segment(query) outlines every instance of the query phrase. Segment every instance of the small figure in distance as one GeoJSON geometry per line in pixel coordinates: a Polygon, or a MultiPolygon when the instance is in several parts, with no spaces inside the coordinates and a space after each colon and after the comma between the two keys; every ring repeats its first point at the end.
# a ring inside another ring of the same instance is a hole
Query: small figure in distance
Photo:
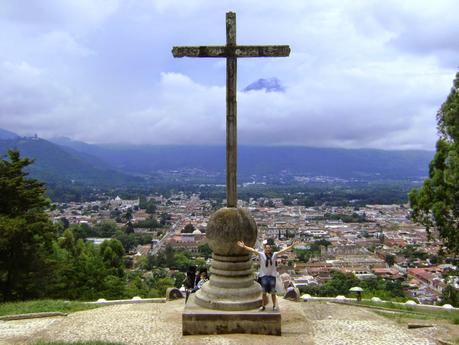
{"type": "Polygon", "coordinates": [[[185,303],[187,303],[188,298],[192,291],[195,287],[195,279],[197,267],[195,266],[189,266],[188,271],[187,269],[186,277],[184,282],[185,292],[186,294],[185,299],[185,303]]]}
{"type": "Polygon", "coordinates": [[[269,301],[268,298],[268,293],[271,294],[273,305],[273,311],[278,310],[275,287],[276,283],[277,265],[276,263],[277,257],[287,251],[291,250],[301,242],[295,239],[291,245],[277,252],[272,253],[272,247],[269,243],[264,244],[264,250],[260,251],[245,245],[244,241],[238,241],[237,245],[246,250],[258,255],[260,259],[260,271],[259,273],[260,283],[263,289],[262,302],[262,307],[258,310],[264,311],[269,301]]]}
{"type": "Polygon", "coordinates": [[[205,270],[204,270],[200,272],[200,278],[194,289],[193,288],[192,292],[195,292],[201,288],[204,284],[204,283],[208,281],[207,271],[205,270]]]}
{"type": "Polygon", "coordinates": [[[200,279],[197,285],[197,288],[200,289],[204,284],[204,283],[208,281],[207,271],[202,271],[200,277],[200,279]]]}

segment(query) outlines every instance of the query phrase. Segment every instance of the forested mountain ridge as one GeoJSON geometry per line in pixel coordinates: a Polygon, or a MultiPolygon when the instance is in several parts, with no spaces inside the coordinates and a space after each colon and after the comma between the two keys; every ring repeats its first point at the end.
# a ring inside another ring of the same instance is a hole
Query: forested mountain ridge
{"type": "MultiPolygon", "coordinates": [[[[277,146],[272,147],[250,146],[242,146],[238,147],[238,171],[242,176],[257,175],[277,175],[285,173],[296,175],[319,176],[331,176],[341,178],[371,178],[390,179],[425,178],[428,173],[428,164],[433,155],[432,151],[412,150],[404,150],[396,151],[369,149],[350,149],[277,146]]],[[[147,174],[161,170],[173,170],[200,169],[210,172],[223,172],[225,168],[225,146],[168,146],[146,145],[93,145],[61,138],[55,142],[82,152],[92,155],[121,170],[147,174]]]]}
{"type": "Polygon", "coordinates": [[[22,156],[34,159],[35,163],[28,168],[28,172],[34,177],[46,182],[73,183],[77,183],[99,185],[107,185],[124,184],[134,182],[136,178],[115,170],[99,159],[90,155],[66,148],[60,146],[39,138],[17,137],[13,139],[0,140],[0,152],[4,156],[8,150],[14,149],[19,151],[22,156]]]}
{"type": "MultiPolygon", "coordinates": [[[[49,141],[35,137],[20,137],[11,132],[5,131],[7,139],[0,139],[0,153],[5,154],[8,149],[14,148],[19,149],[22,155],[37,160],[30,170],[33,176],[45,180],[80,181],[84,183],[123,184],[140,181],[134,175],[152,176],[158,172],[176,171],[201,170],[205,173],[224,175],[225,167],[225,146],[174,146],[107,144],[100,145],[90,144],[65,138],[57,138],[49,141]]],[[[418,150],[404,150],[396,151],[368,149],[315,148],[292,146],[243,146],[238,147],[238,175],[245,180],[252,175],[261,176],[327,176],[346,179],[371,179],[385,180],[424,179],[428,174],[428,166],[434,152],[418,150]]]]}

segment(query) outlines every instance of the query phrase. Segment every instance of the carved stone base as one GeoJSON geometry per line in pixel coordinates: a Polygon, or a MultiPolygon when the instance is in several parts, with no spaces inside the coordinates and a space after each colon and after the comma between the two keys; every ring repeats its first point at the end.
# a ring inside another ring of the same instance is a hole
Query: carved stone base
{"type": "Polygon", "coordinates": [[[182,335],[229,334],[238,333],[253,334],[274,335],[281,336],[281,315],[279,311],[273,311],[267,310],[261,313],[256,309],[241,311],[230,311],[214,310],[203,308],[196,304],[196,296],[192,294],[185,306],[182,316],[182,335]]]}
{"type": "Polygon", "coordinates": [[[212,262],[210,270],[210,280],[206,283],[196,292],[196,304],[205,308],[222,310],[235,311],[254,309],[261,306],[261,286],[254,280],[254,276],[252,268],[252,261],[249,255],[224,256],[212,254],[212,262]]]}

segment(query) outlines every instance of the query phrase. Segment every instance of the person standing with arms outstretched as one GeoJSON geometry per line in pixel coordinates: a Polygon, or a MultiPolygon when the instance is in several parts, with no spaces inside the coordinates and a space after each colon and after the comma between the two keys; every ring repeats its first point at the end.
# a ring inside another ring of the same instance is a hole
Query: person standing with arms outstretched
{"type": "Polygon", "coordinates": [[[270,293],[272,297],[273,307],[273,311],[278,310],[276,299],[276,292],[275,288],[276,284],[277,266],[276,261],[278,256],[289,250],[294,249],[292,248],[300,242],[296,239],[291,245],[277,252],[272,253],[272,247],[269,243],[264,244],[264,251],[258,251],[255,249],[245,245],[244,241],[238,241],[237,244],[242,248],[255,254],[258,254],[260,259],[260,269],[259,276],[261,285],[263,289],[262,302],[262,306],[259,311],[264,311],[268,302],[268,293],[270,293]]]}

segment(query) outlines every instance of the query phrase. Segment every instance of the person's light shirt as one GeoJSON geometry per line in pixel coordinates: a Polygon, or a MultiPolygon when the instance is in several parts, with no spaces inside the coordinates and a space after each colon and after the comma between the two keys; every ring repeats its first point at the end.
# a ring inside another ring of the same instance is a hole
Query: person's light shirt
{"type": "Polygon", "coordinates": [[[278,252],[274,252],[272,255],[271,260],[268,260],[267,257],[264,251],[258,251],[260,260],[260,264],[259,277],[267,276],[271,276],[276,277],[277,271],[277,267],[276,263],[278,252]],[[267,261],[268,261],[268,265],[267,266],[267,261]]]}

